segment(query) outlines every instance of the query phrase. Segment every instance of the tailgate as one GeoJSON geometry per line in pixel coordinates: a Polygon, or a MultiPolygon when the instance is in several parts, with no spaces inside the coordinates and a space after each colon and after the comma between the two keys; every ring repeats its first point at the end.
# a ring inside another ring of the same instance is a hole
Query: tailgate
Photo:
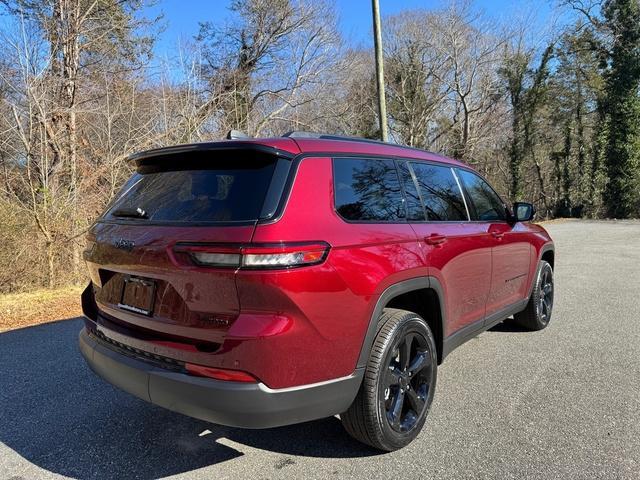
{"type": "Polygon", "coordinates": [[[138,333],[146,338],[155,333],[167,344],[180,339],[221,343],[227,330],[239,312],[239,307],[234,268],[207,268],[194,263],[191,258],[175,249],[175,244],[250,244],[257,221],[274,218],[280,206],[291,163],[290,157],[280,151],[268,150],[261,146],[235,146],[230,150],[229,144],[222,143],[211,150],[168,149],[136,157],[137,170],[87,235],[89,245],[85,254],[93,285],[96,305],[105,325],[137,329],[131,336],[138,333]]]}

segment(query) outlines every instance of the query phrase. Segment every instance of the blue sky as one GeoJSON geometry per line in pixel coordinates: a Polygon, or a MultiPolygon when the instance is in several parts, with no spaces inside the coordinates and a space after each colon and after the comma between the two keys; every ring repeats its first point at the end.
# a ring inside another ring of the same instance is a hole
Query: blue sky
{"type": "MultiPolygon", "coordinates": [[[[157,38],[155,50],[159,56],[170,56],[181,40],[191,40],[198,31],[199,22],[211,21],[216,22],[222,21],[229,16],[228,7],[230,0],[159,0],[156,6],[147,9],[147,14],[151,16],[163,13],[166,29],[157,38]]],[[[371,43],[371,0],[335,0],[343,35],[353,44],[366,46],[371,43]]],[[[488,17],[503,21],[514,15],[522,15],[533,9],[534,21],[542,25],[552,12],[553,3],[549,0],[476,0],[473,3],[474,7],[484,12],[488,17]]],[[[402,10],[418,8],[434,9],[445,5],[445,0],[379,0],[382,16],[394,14],[402,10]]]]}

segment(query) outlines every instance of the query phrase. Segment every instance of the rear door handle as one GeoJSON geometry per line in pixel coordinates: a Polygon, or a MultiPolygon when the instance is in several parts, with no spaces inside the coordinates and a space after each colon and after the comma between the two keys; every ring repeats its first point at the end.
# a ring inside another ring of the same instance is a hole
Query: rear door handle
{"type": "Polygon", "coordinates": [[[424,239],[427,244],[432,245],[439,245],[445,242],[446,242],[446,236],[438,234],[431,234],[433,235],[426,236],[424,239]]]}
{"type": "Polygon", "coordinates": [[[504,233],[500,232],[491,232],[492,236],[497,239],[500,240],[504,237],[504,233]]]}

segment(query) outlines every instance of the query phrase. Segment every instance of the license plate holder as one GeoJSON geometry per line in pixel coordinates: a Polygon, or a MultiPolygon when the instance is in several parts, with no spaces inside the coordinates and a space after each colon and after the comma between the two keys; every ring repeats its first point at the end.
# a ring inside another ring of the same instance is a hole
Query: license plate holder
{"type": "Polygon", "coordinates": [[[119,308],[148,316],[152,315],[155,297],[156,285],[154,281],[138,277],[129,276],[125,278],[120,301],[118,305],[119,308]]]}

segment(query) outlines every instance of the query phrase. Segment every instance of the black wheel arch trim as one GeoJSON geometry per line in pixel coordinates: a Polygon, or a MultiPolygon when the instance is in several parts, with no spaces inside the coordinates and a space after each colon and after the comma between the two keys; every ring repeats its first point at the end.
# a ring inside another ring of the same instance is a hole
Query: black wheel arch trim
{"type": "MultiPolygon", "coordinates": [[[[356,368],[365,368],[376,335],[379,329],[379,324],[378,320],[383,310],[393,298],[412,291],[424,289],[430,289],[434,290],[439,300],[440,312],[440,317],[439,317],[441,332],[444,333],[444,327],[446,320],[446,311],[443,302],[441,301],[444,297],[443,289],[438,279],[432,276],[423,276],[409,279],[393,284],[386,288],[378,297],[374,308],[370,318],[368,326],[361,349],[356,368]]],[[[436,338],[438,352],[442,352],[442,338],[436,338]]]]}
{"type": "Polygon", "coordinates": [[[553,242],[548,242],[541,247],[538,258],[538,263],[541,261],[544,254],[550,251],[554,253],[554,260],[555,258],[555,247],[553,242]]]}
{"type": "MultiPolygon", "coordinates": [[[[444,294],[442,286],[436,277],[430,276],[414,278],[399,282],[388,287],[377,298],[362,345],[356,368],[365,368],[375,337],[379,330],[379,319],[383,310],[389,303],[394,298],[405,293],[426,288],[431,289],[436,293],[440,309],[440,337],[436,336],[436,347],[438,351],[438,363],[442,363],[446,356],[459,346],[512,315],[521,311],[526,308],[535,280],[535,276],[531,284],[529,296],[486,317],[481,318],[446,337],[444,336],[446,320],[446,307],[444,301],[444,294]]],[[[540,254],[540,259],[545,251],[553,250],[553,244],[548,244],[540,254]]],[[[536,276],[539,270],[539,266],[536,270],[536,276]]]]}
{"type": "Polygon", "coordinates": [[[542,246],[539,252],[537,262],[535,273],[530,282],[529,291],[527,298],[527,301],[531,297],[540,269],[542,259],[545,253],[550,251],[554,253],[554,264],[553,268],[555,269],[555,248],[553,242],[549,242],[542,246]]]}

